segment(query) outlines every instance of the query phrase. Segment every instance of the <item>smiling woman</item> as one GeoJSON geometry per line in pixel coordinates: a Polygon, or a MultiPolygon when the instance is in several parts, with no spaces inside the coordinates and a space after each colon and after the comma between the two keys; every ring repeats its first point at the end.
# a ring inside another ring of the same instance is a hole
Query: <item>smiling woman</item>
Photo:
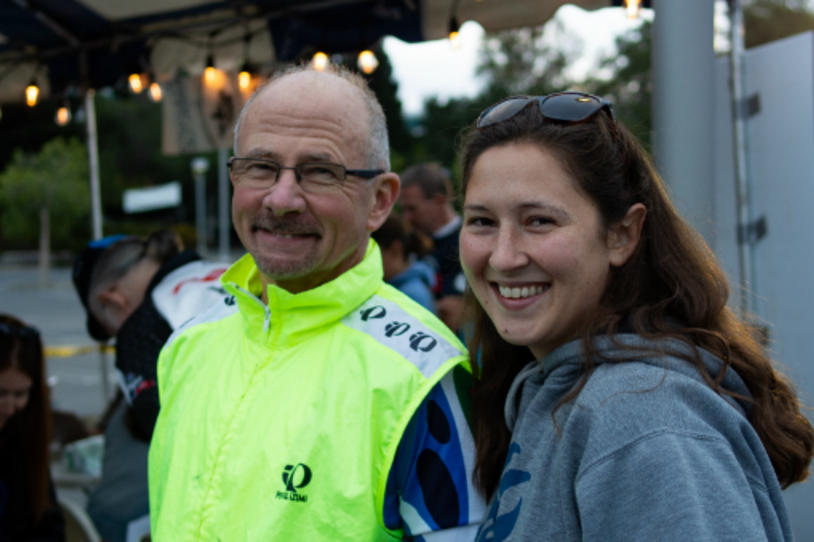
{"type": "Polygon", "coordinates": [[[11,316],[0,314],[0,540],[27,540],[64,541],[64,521],[56,500],[49,474],[48,449],[50,434],[50,409],[49,396],[44,376],[43,350],[38,331],[11,316]]]}
{"type": "Polygon", "coordinates": [[[508,98],[484,111],[466,136],[463,155],[464,222],[460,239],[461,261],[469,283],[475,325],[469,353],[482,364],[473,399],[478,481],[493,500],[478,540],[738,540],[751,538],[791,540],[791,532],[780,488],[805,479],[814,449],[814,431],[800,411],[800,402],[786,379],[775,370],[750,328],[727,308],[727,280],[707,247],[677,214],[640,144],[614,118],[610,104],[595,96],[566,92],[548,96],[508,98]],[[727,521],[721,521],[718,503],[726,503],[727,521]]]}

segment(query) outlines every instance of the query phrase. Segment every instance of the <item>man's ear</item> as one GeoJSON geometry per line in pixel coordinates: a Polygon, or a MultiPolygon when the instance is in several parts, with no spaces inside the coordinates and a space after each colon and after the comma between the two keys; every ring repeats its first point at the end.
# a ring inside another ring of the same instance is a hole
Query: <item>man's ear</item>
{"type": "Polygon", "coordinates": [[[367,227],[368,231],[372,232],[376,230],[382,225],[389,215],[398,197],[400,190],[400,180],[397,174],[389,172],[378,176],[374,181],[371,207],[368,214],[367,227]]]}
{"type": "Polygon", "coordinates": [[[609,251],[609,260],[611,265],[618,267],[623,265],[633,253],[638,245],[641,235],[642,228],[646,217],[646,207],[641,203],[635,203],[628,210],[624,217],[609,228],[607,240],[607,244],[609,251]]]}

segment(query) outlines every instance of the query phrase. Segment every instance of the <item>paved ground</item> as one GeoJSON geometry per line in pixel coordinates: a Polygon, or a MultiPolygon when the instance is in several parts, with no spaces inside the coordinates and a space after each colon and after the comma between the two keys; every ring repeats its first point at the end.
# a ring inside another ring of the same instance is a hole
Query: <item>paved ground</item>
{"type": "MultiPolygon", "coordinates": [[[[56,347],[94,347],[95,343],[86,332],[84,311],[72,286],[69,268],[58,268],[51,271],[48,284],[44,286],[39,285],[36,267],[0,265],[0,312],[10,313],[39,329],[45,346],[49,351],[56,347]]],[[[84,418],[100,415],[106,403],[105,390],[102,384],[102,358],[98,350],[87,353],[67,357],[51,356],[47,358],[49,381],[52,387],[53,402],[56,409],[71,411],[84,418]]],[[[105,361],[108,368],[108,393],[115,391],[112,372],[113,356],[108,354],[105,361]]]]}
{"type": "MultiPolygon", "coordinates": [[[[70,281],[70,271],[66,268],[57,268],[51,272],[49,283],[45,286],[38,285],[37,267],[0,265],[0,312],[11,313],[40,329],[45,346],[49,350],[59,347],[92,347],[96,344],[86,333],[84,311],[70,281]]],[[[116,386],[113,375],[113,355],[107,354],[105,361],[108,372],[108,383],[107,392],[103,387],[101,356],[99,351],[66,357],[50,356],[47,360],[49,376],[55,408],[72,412],[86,419],[93,419],[101,413],[106,403],[106,393],[112,393],[116,386]]],[[[814,518],[811,514],[811,498],[814,493],[813,480],[803,484],[796,484],[784,493],[797,540],[814,540],[814,518]]],[[[85,498],[81,492],[61,489],[60,493],[81,504],[85,498]]],[[[808,381],[797,381],[797,386],[804,390],[810,388],[808,381]]],[[[814,379],[814,371],[810,367],[805,377],[814,379]]]]}

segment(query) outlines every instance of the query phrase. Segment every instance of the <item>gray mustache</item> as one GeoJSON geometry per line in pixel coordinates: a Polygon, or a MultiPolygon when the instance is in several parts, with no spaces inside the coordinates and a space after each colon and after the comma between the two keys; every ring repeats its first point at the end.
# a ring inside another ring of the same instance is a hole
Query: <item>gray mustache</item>
{"type": "Polygon", "coordinates": [[[300,235],[304,234],[319,235],[319,228],[314,224],[310,222],[300,222],[288,219],[280,219],[273,217],[263,217],[255,222],[254,227],[265,230],[273,234],[286,235],[300,235]]]}

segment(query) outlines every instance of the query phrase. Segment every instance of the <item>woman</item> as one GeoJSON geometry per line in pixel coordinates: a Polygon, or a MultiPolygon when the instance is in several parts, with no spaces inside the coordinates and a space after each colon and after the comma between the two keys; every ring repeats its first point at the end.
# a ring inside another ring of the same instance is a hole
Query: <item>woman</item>
{"type": "Polygon", "coordinates": [[[64,520],[57,503],[49,472],[50,412],[49,392],[46,383],[41,340],[38,331],[9,315],[0,315],[0,541],[64,541],[64,520]]]}
{"type": "Polygon", "coordinates": [[[642,148],[613,116],[609,103],[582,93],[561,93],[544,97],[511,97],[483,111],[463,143],[464,223],[460,240],[461,261],[473,294],[474,334],[469,353],[481,355],[482,365],[473,403],[477,456],[476,477],[493,502],[478,540],[788,540],[792,537],[780,489],[806,478],[814,444],[814,434],[789,383],[775,370],[750,329],[729,310],[726,278],[705,243],[678,215],[642,148]]]}

